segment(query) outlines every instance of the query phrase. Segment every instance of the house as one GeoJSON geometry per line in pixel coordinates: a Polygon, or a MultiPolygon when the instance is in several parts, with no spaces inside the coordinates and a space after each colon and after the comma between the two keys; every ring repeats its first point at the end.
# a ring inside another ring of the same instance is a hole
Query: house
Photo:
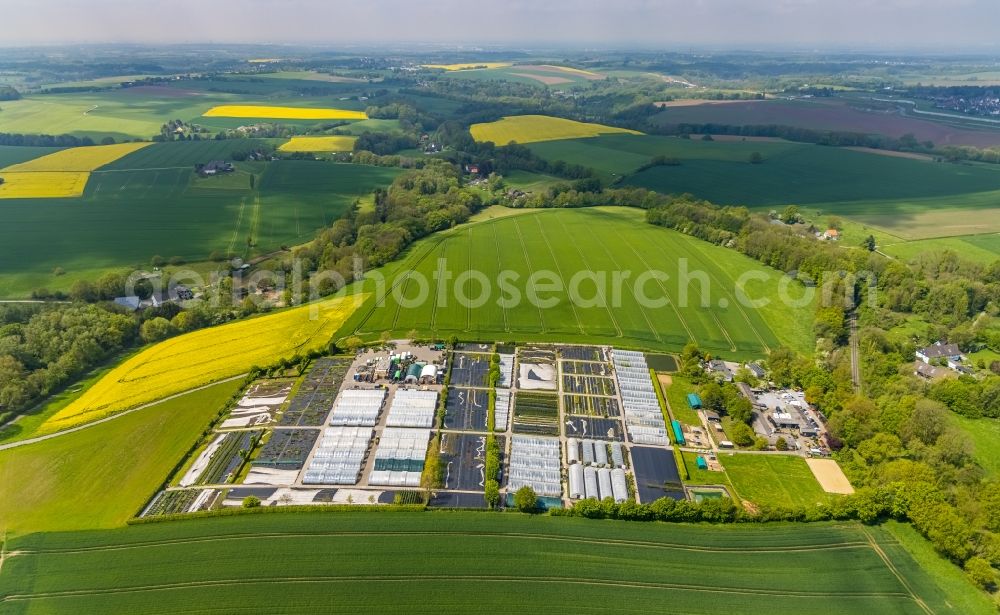
{"type": "Polygon", "coordinates": [[[766,372],[763,367],[759,364],[755,362],[750,362],[745,364],[746,368],[750,371],[753,376],[758,379],[762,379],[766,377],[766,372]]]}
{"type": "Polygon", "coordinates": [[[464,169],[468,174],[473,175],[480,175],[480,169],[479,165],[473,164],[465,165],[464,169]]]}
{"type": "Polygon", "coordinates": [[[938,377],[940,374],[940,370],[936,367],[918,360],[915,364],[915,369],[914,374],[921,377],[929,380],[938,377]]]}
{"type": "Polygon", "coordinates": [[[836,241],[840,239],[839,231],[834,228],[830,228],[823,233],[821,237],[824,240],[832,241],[836,241]]]}
{"type": "Polygon", "coordinates": [[[233,164],[222,160],[213,160],[197,169],[200,174],[207,176],[215,175],[221,173],[227,173],[235,171],[233,164]]]}
{"type": "Polygon", "coordinates": [[[734,378],[734,374],[728,365],[722,360],[715,359],[708,362],[708,370],[715,374],[717,376],[721,376],[725,382],[732,382],[734,378]]]}
{"type": "Polygon", "coordinates": [[[933,345],[916,350],[916,358],[927,364],[939,359],[945,359],[951,368],[953,363],[957,364],[962,361],[962,356],[957,344],[945,344],[938,340],[933,345]]]}
{"type": "Polygon", "coordinates": [[[139,309],[141,301],[138,296],[123,296],[114,298],[114,304],[130,309],[131,311],[135,311],[139,309]]]}

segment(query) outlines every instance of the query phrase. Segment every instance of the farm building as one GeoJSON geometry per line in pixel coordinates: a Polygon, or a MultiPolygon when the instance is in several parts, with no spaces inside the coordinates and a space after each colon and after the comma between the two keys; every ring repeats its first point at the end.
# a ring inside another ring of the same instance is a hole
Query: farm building
{"type": "Polygon", "coordinates": [[[774,425],[778,428],[794,429],[799,427],[799,420],[790,413],[782,412],[775,412],[768,417],[774,425]]]}
{"type": "Polygon", "coordinates": [[[409,384],[418,384],[420,380],[423,368],[426,366],[421,363],[413,363],[408,367],[403,381],[409,384]]]}
{"type": "Polygon", "coordinates": [[[434,391],[424,391],[401,389],[396,392],[391,403],[386,421],[386,425],[393,427],[428,428],[432,427],[434,421],[438,398],[438,393],[434,391]]]}
{"type": "Polygon", "coordinates": [[[721,422],[721,418],[718,412],[710,410],[705,410],[704,413],[708,421],[713,422],[717,422],[715,423],[721,422]]]}
{"type": "Polygon", "coordinates": [[[613,349],[611,355],[616,377],[621,395],[623,411],[626,427],[633,442],[638,444],[667,445],[669,442],[660,404],[652,384],[649,369],[643,354],[639,352],[613,349]]]}
{"type": "Polygon", "coordinates": [[[706,460],[703,456],[699,455],[696,459],[696,464],[698,469],[704,470],[708,470],[708,465],[706,460]]]}
{"type": "Polygon", "coordinates": [[[423,384],[435,384],[437,381],[438,369],[436,365],[428,364],[421,369],[420,376],[420,382],[423,384]]]}
{"type": "Polygon", "coordinates": [[[597,476],[597,470],[592,467],[586,467],[584,470],[584,479],[585,497],[590,498],[599,499],[599,492],[597,476]]]}
{"type": "Polygon", "coordinates": [[[743,382],[737,382],[736,386],[740,393],[747,399],[753,403],[756,402],[756,399],[751,388],[747,383],[743,382]]]}
{"type": "Polygon", "coordinates": [[[620,442],[611,442],[611,455],[612,465],[616,468],[624,468],[624,458],[622,446],[620,442]]]}
{"type": "Polygon", "coordinates": [[[765,377],[766,373],[763,367],[759,364],[755,362],[746,362],[746,367],[751,373],[755,378],[762,379],[765,377]]]}
{"type": "Polygon", "coordinates": [[[597,470],[599,499],[603,500],[606,498],[613,497],[611,474],[611,470],[607,468],[601,468],[597,470]]]}
{"type": "Polygon", "coordinates": [[[578,463],[574,463],[569,466],[569,496],[573,499],[580,499],[585,496],[584,479],[584,469],[582,465],[578,463]]]}
{"type": "Polygon", "coordinates": [[[672,420],[672,428],[675,440],[678,445],[682,445],[686,444],[686,440],[682,428],[681,423],[677,420],[672,420]]]}
{"type": "Polygon", "coordinates": [[[495,406],[494,410],[495,430],[500,431],[506,431],[509,422],[511,394],[509,389],[496,389],[495,406]]]}
{"type": "Polygon", "coordinates": [[[697,410],[702,408],[702,402],[699,395],[695,393],[687,393],[687,399],[689,406],[693,409],[697,410]]]}
{"type": "Polygon", "coordinates": [[[961,352],[957,344],[945,344],[939,341],[934,344],[916,351],[916,358],[925,363],[929,363],[937,359],[944,359],[949,362],[949,367],[951,362],[960,362],[962,358],[961,352]]]}
{"type": "Polygon", "coordinates": [[[386,394],[385,389],[349,389],[342,392],[335,402],[330,419],[330,426],[366,426],[371,427],[376,425],[386,394]]]}
{"type": "Polygon", "coordinates": [[[571,464],[576,463],[580,460],[580,448],[579,441],[574,438],[568,438],[566,444],[566,461],[571,464]]]}
{"type": "Polygon", "coordinates": [[[615,501],[619,503],[624,502],[628,499],[628,491],[625,473],[622,469],[618,468],[610,471],[612,487],[612,494],[615,501]]]}
{"type": "Polygon", "coordinates": [[[585,465],[593,465],[595,462],[594,441],[590,440],[583,440],[581,444],[582,446],[582,458],[585,465]]]}
{"type": "Polygon", "coordinates": [[[511,437],[511,450],[508,475],[508,492],[515,492],[523,486],[530,486],[537,495],[545,497],[560,497],[562,493],[561,472],[561,446],[558,438],[518,435],[511,437]]]}
{"type": "Polygon", "coordinates": [[[215,175],[221,173],[227,173],[235,171],[235,167],[231,163],[221,160],[214,160],[203,165],[197,170],[200,174],[208,176],[215,175]]]}
{"type": "Polygon", "coordinates": [[[370,485],[419,487],[431,433],[430,429],[415,429],[387,427],[383,430],[375,455],[374,466],[368,481],[370,485]]]}
{"type": "Polygon", "coordinates": [[[371,428],[355,427],[332,427],[325,430],[317,446],[309,465],[304,472],[302,482],[308,484],[351,485],[357,484],[359,476],[373,432],[371,428]]]}
{"type": "Polygon", "coordinates": [[[601,441],[593,441],[594,453],[594,461],[595,465],[603,467],[608,465],[608,458],[607,447],[605,443],[601,441]]]}

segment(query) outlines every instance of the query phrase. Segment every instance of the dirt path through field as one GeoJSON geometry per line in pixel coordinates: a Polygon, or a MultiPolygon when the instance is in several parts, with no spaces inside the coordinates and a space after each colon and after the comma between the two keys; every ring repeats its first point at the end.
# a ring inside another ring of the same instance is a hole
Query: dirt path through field
{"type": "Polygon", "coordinates": [[[829,459],[823,459],[809,458],[805,461],[821,486],[826,493],[847,494],[854,493],[854,489],[835,460],[829,459]]]}

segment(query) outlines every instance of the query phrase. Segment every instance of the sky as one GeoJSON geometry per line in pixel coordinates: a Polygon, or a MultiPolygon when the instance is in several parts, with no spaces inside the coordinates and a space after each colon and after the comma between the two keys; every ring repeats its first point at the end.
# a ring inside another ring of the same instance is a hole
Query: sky
{"type": "Polygon", "coordinates": [[[695,46],[818,49],[917,49],[990,50],[995,47],[1000,19],[1000,0],[491,0],[0,0],[1,46],[75,43],[302,43],[335,46],[388,42],[501,46],[588,46],[673,48],[695,46]]]}

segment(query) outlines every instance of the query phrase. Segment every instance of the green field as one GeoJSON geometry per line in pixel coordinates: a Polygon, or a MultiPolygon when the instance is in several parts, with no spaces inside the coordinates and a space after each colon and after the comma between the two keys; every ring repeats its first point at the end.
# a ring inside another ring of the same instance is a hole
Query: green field
{"type": "Polygon", "coordinates": [[[10,541],[0,579],[0,605],[9,613],[73,612],[224,613],[239,603],[241,611],[265,613],[388,612],[404,604],[410,613],[463,613],[493,610],[706,614],[774,611],[805,612],[817,615],[848,613],[951,613],[990,612],[979,602],[966,600],[961,611],[954,606],[952,592],[946,593],[883,528],[852,524],[713,526],[664,525],[481,513],[327,513],[317,512],[234,517],[151,524],[107,531],[28,536],[10,541]]]}
{"type": "Polygon", "coordinates": [[[991,475],[1000,475],[1000,420],[987,418],[972,419],[952,414],[952,418],[963,431],[968,435],[974,446],[974,459],[991,475]]]}
{"type": "Polygon", "coordinates": [[[0,146],[0,168],[2,168],[21,163],[53,153],[60,150],[62,148],[49,147],[9,146],[0,146]]]}
{"type": "Polygon", "coordinates": [[[678,374],[672,374],[671,377],[672,382],[670,386],[664,388],[665,397],[669,404],[674,418],[685,424],[697,427],[701,427],[701,421],[696,411],[689,406],[687,399],[687,393],[698,393],[698,388],[690,380],[678,374]]]}
{"type": "Polygon", "coordinates": [[[335,222],[356,200],[391,182],[397,169],[308,161],[281,161],[266,163],[238,163],[236,174],[201,178],[193,172],[194,163],[229,157],[230,152],[254,145],[252,141],[209,141],[155,144],[93,173],[83,196],[76,199],[10,199],[2,203],[6,224],[0,226],[0,297],[26,297],[34,288],[67,289],[76,278],[96,279],[107,268],[146,266],[154,255],[198,261],[207,259],[212,252],[251,256],[308,241],[321,229],[335,222]],[[59,277],[51,274],[57,266],[66,272],[59,277]],[[250,174],[256,175],[255,189],[250,190],[250,174]],[[254,248],[247,248],[247,237],[253,237],[254,248]]]}
{"type": "Polygon", "coordinates": [[[737,204],[759,209],[779,209],[790,203],[821,211],[824,216],[835,214],[883,229],[903,239],[915,239],[1000,232],[1000,169],[996,165],[943,163],[882,155],[848,149],[777,141],[679,139],[674,137],[605,135],[594,138],[535,143],[529,146],[543,158],[594,167],[602,178],[611,182],[627,176],[625,183],[665,193],[689,193],[719,204],[737,204]],[[680,165],[655,167],[635,173],[656,154],[678,159],[680,165]],[[752,152],[760,152],[765,160],[761,165],[748,163],[752,152]]]}
{"type": "MultiPolygon", "coordinates": [[[[202,114],[211,107],[222,104],[254,104],[322,107],[329,102],[329,96],[341,97],[360,94],[367,85],[362,83],[330,83],[305,79],[260,79],[232,76],[192,80],[184,80],[155,85],[63,94],[31,95],[15,101],[4,101],[0,121],[0,132],[32,134],[69,134],[98,138],[112,136],[118,139],[150,138],[158,133],[165,122],[175,119],[196,123],[213,131],[253,123],[240,118],[203,118],[202,114]]],[[[338,107],[363,109],[365,104],[355,100],[338,101],[338,107]]],[[[317,125],[316,121],[285,121],[281,123],[305,126],[317,125]]]]}
{"type": "Polygon", "coordinates": [[[1000,234],[989,234],[987,235],[976,235],[961,237],[946,237],[880,245],[879,249],[887,254],[906,261],[911,261],[926,253],[950,250],[960,255],[963,259],[984,264],[988,264],[1000,258],[1000,234]]]}
{"type": "Polygon", "coordinates": [[[828,501],[831,496],[823,491],[803,458],[798,456],[786,455],[742,453],[741,454],[721,455],[719,459],[725,470],[736,492],[741,499],[750,501],[758,505],[790,506],[810,506],[828,501]]]}
{"type": "Polygon", "coordinates": [[[20,534],[120,526],[137,512],[200,436],[201,432],[239,386],[238,381],[220,384],[152,406],[78,432],[0,452],[0,533],[20,534]]]}
{"type": "Polygon", "coordinates": [[[693,338],[704,350],[733,357],[759,356],[769,348],[787,345],[807,354],[812,350],[809,306],[794,308],[794,317],[776,300],[759,310],[741,306],[734,300],[735,279],[748,270],[767,278],[746,285],[746,294],[752,298],[774,297],[781,274],[736,253],[644,222],[642,211],[619,208],[593,208],[581,210],[542,210],[465,225],[417,243],[403,261],[386,271],[387,282],[380,291],[372,278],[367,289],[376,293],[337,334],[376,339],[386,332],[403,337],[414,329],[422,336],[531,341],[597,342],[652,349],[678,350],[693,338]],[[528,301],[528,276],[545,269],[562,282],[563,290],[538,292],[539,302],[528,301]],[[703,285],[695,281],[688,288],[688,301],[682,301],[679,290],[680,264],[683,257],[689,271],[705,272],[710,310],[701,307],[703,285]],[[666,281],[649,280],[641,293],[651,299],[669,298],[669,304],[641,305],[632,282],[649,270],[661,270],[671,277],[666,281]],[[465,280],[462,294],[483,303],[474,308],[458,301],[457,283],[466,271],[482,271],[489,295],[482,293],[483,281],[465,280]],[[578,285],[579,302],[571,302],[567,290],[573,277],[585,280],[578,285]],[[631,270],[631,281],[615,286],[612,273],[631,270]],[[447,285],[434,285],[435,271],[454,276],[447,285]],[[579,272],[603,272],[608,283],[599,283],[579,272]],[[499,277],[502,271],[510,272],[503,289],[499,277]],[[617,307],[614,287],[621,289],[617,307]]]}

